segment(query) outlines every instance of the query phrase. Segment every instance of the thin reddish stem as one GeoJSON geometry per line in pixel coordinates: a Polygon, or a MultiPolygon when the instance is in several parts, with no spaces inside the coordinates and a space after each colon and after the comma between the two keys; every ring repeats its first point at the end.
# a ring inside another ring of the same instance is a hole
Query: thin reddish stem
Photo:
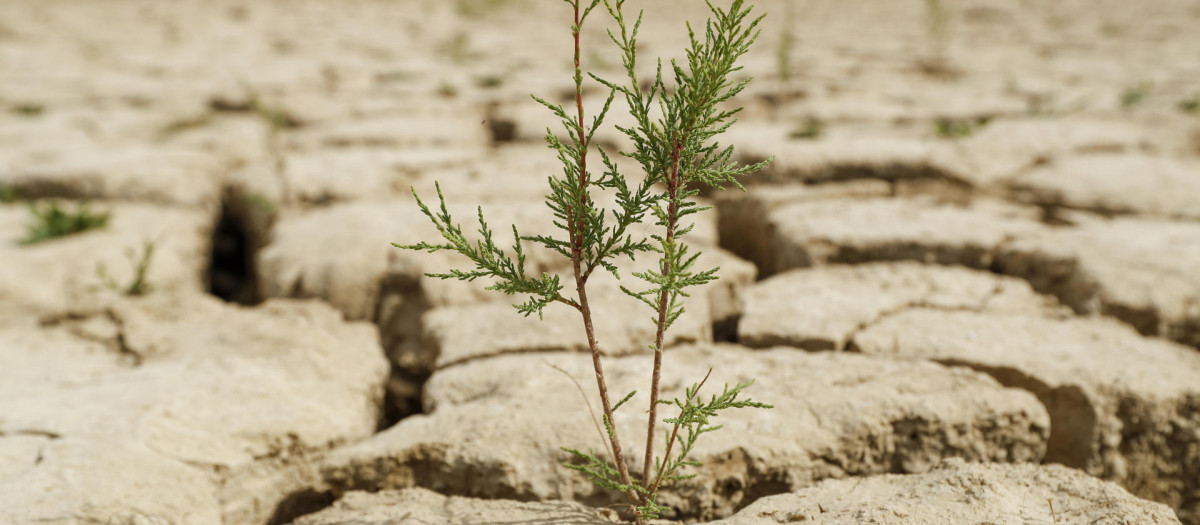
{"type": "MultiPolygon", "coordinates": [[[[648,482],[652,473],[654,456],[653,449],[656,425],[664,341],[670,304],[669,291],[665,289],[660,293],[651,388],[647,436],[643,469],[643,481],[648,482]]],[[[678,212],[676,199],[679,182],[679,160],[681,144],[677,144],[672,151],[672,168],[667,182],[669,201],[666,240],[669,245],[674,239],[678,212]]],[[[669,258],[664,257],[662,264],[662,276],[669,275],[672,270],[669,258]]],[[[647,499],[653,494],[652,490],[643,497],[647,499]]]]}
{"type": "MultiPolygon", "coordinates": [[[[605,416],[612,429],[608,437],[612,447],[613,460],[624,485],[632,487],[629,469],[623,456],[608,390],[600,352],[595,335],[586,289],[587,276],[583,270],[583,241],[585,226],[585,213],[587,202],[587,149],[584,112],[582,97],[582,78],[580,56],[580,41],[581,25],[579,0],[574,5],[574,23],[573,27],[576,94],[576,105],[578,117],[577,126],[579,149],[579,168],[580,200],[578,209],[567,208],[569,223],[569,238],[572,248],[572,263],[578,297],[579,310],[582,317],[591,354],[598,388],[605,416]]],[[[638,525],[644,525],[645,521],[637,509],[641,501],[636,492],[631,487],[625,492],[632,506],[635,520],[638,525]]]]}
{"type": "MultiPolygon", "coordinates": [[[[661,484],[666,468],[666,463],[669,459],[673,445],[676,440],[679,429],[681,425],[676,422],[673,426],[672,432],[668,441],[663,459],[663,463],[657,473],[655,480],[648,490],[648,494],[655,494],[661,484]]],[[[710,368],[706,375],[696,388],[695,393],[697,397],[701,389],[711,375],[712,369],[710,368]]],[[[683,412],[681,408],[679,417],[682,418],[683,412]]]]}

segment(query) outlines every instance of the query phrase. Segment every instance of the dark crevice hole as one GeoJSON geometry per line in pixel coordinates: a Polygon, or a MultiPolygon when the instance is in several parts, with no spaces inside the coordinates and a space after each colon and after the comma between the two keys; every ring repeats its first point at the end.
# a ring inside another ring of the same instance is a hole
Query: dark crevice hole
{"type": "Polygon", "coordinates": [[[383,431],[409,416],[422,413],[423,409],[422,400],[422,387],[429,377],[425,375],[419,376],[404,370],[394,365],[385,390],[384,404],[382,417],[377,426],[377,431],[383,431]]]}
{"type": "Polygon", "coordinates": [[[713,335],[714,342],[739,343],[738,330],[740,319],[740,315],[714,321],[712,325],[713,335]]]}
{"type": "Polygon", "coordinates": [[[268,525],[280,525],[291,523],[300,517],[318,512],[333,505],[336,499],[333,493],[328,491],[317,491],[310,488],[291,494],[277,505],[275,511],[268,522],[268,525]]]}
{"type": "Polygon", "coordinates": [[[254,252],[250,233],[228,204],[223,203],[221,216],[213,235],[208,276],[208,289],[211,294],[227,302],[249,305],[259,303],[254,268],[254,252]]]}

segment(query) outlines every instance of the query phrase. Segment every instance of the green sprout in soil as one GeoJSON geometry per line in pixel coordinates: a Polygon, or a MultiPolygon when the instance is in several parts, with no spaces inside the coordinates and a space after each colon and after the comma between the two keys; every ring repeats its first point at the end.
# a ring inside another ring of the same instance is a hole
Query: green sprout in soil
{"type": "Polygon", "coordinates": [[[956,139],[965,138],[971,136],[990,123],[992,117],[988,116],[979,116],[981,117],[963,118],[939,118],[934,123],[935,131],[939,137],[949,139],[956,139]]]}
{"type": "Polygon", "coordinates": [[[1149,97],[1153,88],[1152,84],[1148,82],[1144,82],[1131,86],[1122,91],[1119,99],[1121,107],[1126,108],[1131,108],[1142,105],[1149,97]]]}
{"type": "Polygon", "coordinates": [[[17,189],[9,185],[0,182],[0,203],[6,204],[16,202],[21,197],[17,189]]]}
{"type": "Polygon", "coordinates": [[[140,256],[131,250],[126,253],[134,269],[134,274],[129,284],[121,285],[108,273],[103,263],[97,263],[97,275],[103,285],[111,290],[130,296],[138,296],[143,295],[151,291],[151,287],[147,280],[147,273],[153,257],[156,244],[152,241],[145,241],[140,256]]]}
{"type": "Polygon", "coordinates": [[[251,88],[246,88],[248,109],[268,126],[272,131],[276,132],[295,129],[300,127],[304,124],[284,107],[270,104],[265,102],[256,91],[251,88]]]}
{"type": "Polygon", "coordinates": [[[808,117],[801,121],[789,134],[789,138],[797,140],[815,140],[820,138],[824,132],[825,124],[822,120],[814,117],[808,117]]]}
{"type": "Polygon", "coordinates": [[[470,38],[466,32],[459,31],[438,46],[438,51],[443,55],[450,59],[453,63],[462,64],[472,59],[477,58],[477,54],[471,50],[470,38]]]}
{"type": "Polygon", "coordinates": [[[707,209],[696,202],[700,184],[722,189],[729,184],[741,188],[737,178],[751,174],[768,164],[741,165],[734,160],[732,146],[721,146],[715,139],[732,125],[741,108],[731,109],[724,104],[744,89],[750,79],[734,80],[741,68],[736,63],[756,39],[762,17],[753,18],[743,0],[734,0],[727,11],[708,3],[710,17],[701,32],[688,27],[690,43],[681,61],[669,61],[665,76],[661,59],[652,80],[638,75],[637,39],[643,15],[627,20],[623,0],[564,0],[575,12],[572,25],[574,94],[568,108],[534,96],[563,123],[566,139],[547,129],[545,139],[562,164],[562,172],[550,178],[546,204],[553,212],[560,236],[522,236],[513,225],[514,243],[508,251],[497,245],[480,206],[478,210],[478,239],[471,241],[452,217],[439,185],[436,207],[427,206],[413,190],[419,207],[441,234],[445,243],[393,244],[399,248],[431,252],[453,251],[472,261],[475,269],[426,274],[433,278],[472,281],[481,278],[496,280],[488,289],[525,299],[513,306],[524,316],[541,315],[548,305],[562,305],[579,313],[590,352],[601,406],[604,449],[598,452],[564,448],[575,460],[566,466],[626,499],[634,520],[641,525],[671,510],[657,502],[662,488],[697,475],[688,471],[700,464],[690,456],[699,437],[722,427],[711,422],[722,411],[734,408],[772,408],[766,404],[740,397],[753,381],[728,386],[706,400],[699,394],[709,376],[688,387],[682,399],[659,400],[665,334],[684,311],[683,301],[690,289],[716,281],[718,268],[697,269],[698,254],[682,240],[693,227],[686,218],[707,209]],[[597,269],[620,278],[616,261],[641,254],[658,258],[654,269],[631,274],[645,283],[639,289],[621,288],[653,311],[656,329],[650,375],[646,444],[640,473],[628,463],[613,413],[637,395],[634,390],[613,403],[604,370],[602,354],[593,329],[593,311],[588,300],[588,280],[597,269]],[[604,6],[616,26],[608,34],[622,56],[625,77],[615,82],[585,72],[580,63],[582,26],[598,6],[604,6]],[[630,138],[634,149],[619,154],[639,164],[642,180],[629,181],[606,150],[592,140],[616,97],[622,97],[633,123],[616,129],[630,138]],[[567,287],[559,275],[527,273],[524,242],[539,245],[570,261],[572,270],[567,287]],[[606,102],[590,120],[584,111],[584,79],[588,77],[610,91],[606,102]],[[616,207],[605,210],[593,196],[599,190],[613,193],[616,207]],[[674,417],[658,418],[659,406],[673,406],[674,417]],[[599,153],[601,166],[589,165],[588,154],[599,153]],[[646,238],[639,233],[651,228],[657,230],[646,238]],[[661,436],[656,432],[659,422],[666,425],[661,436]]]}
{"type": "Polygon", "coordinates": [[[398,70],[394,71],[384,72],[375,75],[375,81],[383,84],[405,82],[416,78],[415,74],[409,71],[403,70],[398,70]]]}
{"type": "Polygon", "coordinates": [[[453,98],[458,96],[459,92],[457,87],[453,84],[449,82],[442,82],[438,87],[436,91],[439,96],[446,98],[453,98]]]}
{"type": "Polygon", "coordinates": [[[500,87],[503,83],[503,79],[497,75],[487,75],[476,78],[475,81],[476,86],[481,88],[490,89],[500,87]]]}
{"type": "Polygon", "coordinates": [[[1026,96],[1026,114],[1032,117],[1052,117],[1058,115],[1060,111],[1058,105],[1057,97],[1051,93],[1031,93],[1026,96]]]}
{"type": "Polygon", "coordinates": [[[1178,107],[1180,111],[1190,114],[1200,114],[1200,94],[1198,94],[1179,102],[1178,107]]]}
{"type": "Polygon", "coordinates": [[[41,104],[31,103],[22,103],[13,106],[10,110],[13,114],[24,117],[30,118],[42,115],[45,111],[45,106],[41,104]]]}
{"type": "Polygon", "coordinates": [[[253,209],[266,215],[271,216],[277,213],[277,209],[275,204],[271,200],[261,193],[255,192],[247,192],[240,195],[253,209]]]}
{"type": "Polygon", "coordinates": [[[455,0],[455,10],[460,15],[469,18],[477,19],[493,13],[500,9],[509,7],[516,3],[515,0],[455,0]]]}
{"type": "Polygon", "coordinates": [[[29,207],[33,220],[27,226],[27,235],[20,243],[26,245],[34,244],[65,236],[105,227],[110,217],[109,212],[92,212],[86,202],[80,204],[72,210],[63,209],[56,201],[48,201],[42,203],[30,202],[29,207]]]}

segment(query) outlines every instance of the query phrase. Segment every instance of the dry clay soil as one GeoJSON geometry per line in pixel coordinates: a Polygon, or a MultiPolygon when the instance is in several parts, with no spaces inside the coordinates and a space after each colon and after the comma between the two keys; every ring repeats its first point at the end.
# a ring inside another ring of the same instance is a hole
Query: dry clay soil
{"type": "MultiPolygon", "coordinates": [[[[560,447],[604,449],[580,389],[593,397],[592,366],[575,312],[551,307],[542,321],[522,318],[484,283],[443,282],[422,274],[464,266],[458,259],[391,248],[390,244],[438,240],[409,189],[432,198],[436,180],[469,232],[479,203],[505,246],[515,222],[527,236],[555,232],[542,198],[546,178],[561,169],[541,139],[557,120],[528,95],[573,104],[568,5],[550,0],[144,1],[4,0],[0,13],[0,523],[143,525],[510,523],[612,523],[620,500],[560,465],[572,459],[560,447]],[[26,199],[109,213],[106,227],[37,244],[22,245],[32,218],[26,199]],[[104,286],[99,272],[127,284],[147,242],[154,246],[145,295],[129,298],[104,286]]],[[[776,408],[728,413],[694,451],[697,474],[662,495],[673,520],[724,523],[1200,524],[1200,30],[1200,2],[1193,0],[853,0],[762,1],[762,35],[738,74],[756,78],[738,98],[742,119],[722,138],[744,163],[775,157],[770,167],[746,180],[748,192],[711,192],[688,240],[721,280],[692,296],[667,338],[663,397],[673,398],[713,369],[706,391],[755,377],[749,395],[776,408]],[[945,33],[930,25],[932,3],[947,10],[945,33]]],[[[652,313],[621,293],[617,280],[597,274],[589,286],[611,389],[621,393],[647,387],[652,313]]],[[[701,1],[628,2],[647,11],[639,43],[643,76],[658,56],[675,59],[706,11],[701,1]]],[[[582,32],[584,68],[613,79],[622,75],[601,8],[582,32]]],[[[645,394],[615,416],[629,457],[642,457],[645,394]]],[[[570,264],[530,247],[529,270],[569,276],[570,264]]],[[[611,151],[630,148],[630,139],[608,126],[595,139],[611,151]]],[[[607,93],[588,79],[582,102],[595,115],[607,93]]],[[[644,258],[620,263],[623,276],[654,266],[644,258]]],[[[609,121],[629,125],[618,102],[609,121]]]]}

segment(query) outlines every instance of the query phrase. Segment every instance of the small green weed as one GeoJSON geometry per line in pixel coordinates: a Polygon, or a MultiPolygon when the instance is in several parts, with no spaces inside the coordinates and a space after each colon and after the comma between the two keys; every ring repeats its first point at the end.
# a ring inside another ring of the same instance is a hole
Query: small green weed
{"type": "Polygon", "coordinates": [[[27,235],[20,243],[24,245],[34,244],[69,235],[105,227],[110,217],[109,212],[92,212],[87,202],[81,203],[72,210],[63,209],[55,200],[42,203],[30,202],[29,209],[33,217],[33,221],[27,225],[27,235]]]}
{"type": "Polygon", "coordinates": [[[500,87],[503,83],[503,79],[497,75],[487,75],[475,78],[475,85],[481,88],[490,89],[500,87]]]}
{"type": "Polygon", "coordinates": [[[412,80],[417,78],[415,74],[411,72],[403,70],[397,70],[395,71],[383,72],[375,75],[375,81],[382,84],[398,83],[412,80]]]}
{"type": "Polygon", "coordinates": [[[1187,99],[1180,101],[1177,106],[1180,111],[1191,114],[1200,114],[1200,93],[1187,99]]]}
{"type": "Polygon", "coordinates": [[[446,98],[453,98],[458,96],[459,92],[457,87],[453,84],[449,82],[442,82],[438,87],[436,92],[440,96],[446,98]]]}
{"type": "Polygon", "coordinates": [[[493,13],[500,9],[510,7],[516,3],[516,0],[455,0],[455,10],[460,15],[469,18],[477,19],[493,13]]]}
{"type": "Polygon", "coordinates": [[[1144,82],[1131,86],[1123,90],[1119,98],[1121,107],[1126,108],[1131,108],[1142,105],[1149,97],[1153,89],[1153,85],[1148,82],[1144,82]]]}
{"type": "Polygon", "coordinates": [[[1027,106],[1026,111],[1027,115],[1034,117],[1051,117],[1059,114],[1059,104],[1056,96],[1051,93],[1034,93],[1026,96],[1026,102],[1027,106]]]}
{"type": "Polygon", "coordinates": [[[261,193],[253,192],[242,194],[242,198],[252,206],[256,210],[269,216],[277,213],[277,207],[271,200],[261,193]]]}
{"type": "Polygon", "coordinates": [[[19,116],[30,118],[39,116],[45,113],[46,109],[44,105],[35,103],[20,103],[11,107],[10,112],[19,116]]]}
{"type": "Polygon", "coordinates": [[[294,129],[301,127],[303,123],[289,111],[285,108],[281,106],[268,104],[254,91],[249,91],[248,96],[249,110],[270,127],[275,132],[294,129]]]}
{"type": "Polygon", "coordinates": [[[437,51],[448,58],[453,62],[457,64],[461,64],[478,57],[478,54],[471,50],[470,38],[466,32],[459,31],[436,47],[437,51]]]}
{"type": "Polygon", "coordinates": [[[20,197],[18,190],[11,186],[0,182],[0,203],[12,203],[17,201],[20,197]]]}
{"type": "Polygon", "coordinates": [[[825,124],[823,121],[814,117],[808,117],[799,123],[789,134],[790,139],[803,140],[815,140],[820,138],[824,132],[825,124]]]}
{"type": "MultiPolygon", "coordinates": [[[[267,124],[271,131],[280,131],[294,129],[304,126],[303,121],[297,117],[285,107],[266,102],[257,89],[243,81],[241,85],[244,93],[244,100],[217,97],[210,100],[209,106],[212,111],[220,113],[251,113],[267,124]]],[[[199,123],[204,117],[193,119],[180,120],[181,125],[190,122],[199,123]]]]}
{"type": "Polygon", "coordinates": [[[129,284],[123,286],[118,283],[108,273],[102,262],[97,265],[97,276],[105,287],[125,295],[138,296],[143,295],[151,291],[151,287],[147,280],[147,273],[152,260],[155,248],[155,242],[145,240],[140,257],[132,250],[125,252],[134,268],[134,276],[129,284]]]}
{"type": "Polygon", "coordinates": [[[934,121],[934,125],[935,131],[940,138],[953,139],[965,138],[971,136],[990,123],[992,116],[981,116],[970,118],[940,118],[934,121]]]}

